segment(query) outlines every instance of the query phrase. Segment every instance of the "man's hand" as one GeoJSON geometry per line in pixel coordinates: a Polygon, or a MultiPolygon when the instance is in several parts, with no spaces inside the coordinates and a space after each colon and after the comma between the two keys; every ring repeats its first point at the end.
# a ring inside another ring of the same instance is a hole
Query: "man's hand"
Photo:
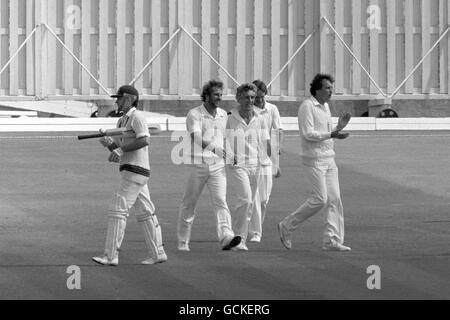
{"type": "Polygon", "coordinates": [[[350,122],[351,118],[352,117],[350,113],[346,113],[345,115],[340,117],[338,123],[336,130],[339,131],[343,130],[348,124],[350,122]]]}
{"type": "Polygon", "coordinates": [[[111,137],[102,137],[99,141],[104,147],[108,148],[111,152],[118,148],[120,148],[119,147],[111,137]]]}
{"type": "Polygon", "coordinates": [[[110,137],[106,136],[99,139],[100,144],[107,148],[112,144],[114,143],[114,140],[110,137]]]}
{"type": "Polygon", "coordinates": [[[115,163],[119,163],[122,155],[123,155],[123,150],[122,152],[121,148],[118,148],[111,152],[111,153],[108,159],[109,162],[115,163]]]}
{"type": "Polygon", "coordinates": [[[340,140],[348,138],[351,135],[348,133],[342,133],[338,131],[333,131],[331,134],[331,138],[336,139],[342,139],[340,140]]]}
{"type": "Polygon", "coordinates": [[[217,147],[217,148],[212,149],[213,153],[222,158],[225,160],[226,160],[227,156],[226,151],[224,149],[217,147]]]}
{"type": "Polygon", "coordinates": [[[278,179],[279,178],[281,177],[281,170],[282,169],[278,168],[275,175],[274,174],[274,178],[278,179]]]}

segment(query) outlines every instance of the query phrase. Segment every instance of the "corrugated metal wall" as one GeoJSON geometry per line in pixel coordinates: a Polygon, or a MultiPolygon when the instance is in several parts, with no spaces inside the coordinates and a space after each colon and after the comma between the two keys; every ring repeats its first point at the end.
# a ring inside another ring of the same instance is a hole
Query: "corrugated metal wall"
{"type": "MultiPolygon", "coordinates": [[[[450,7],[447,0],[114,0],[0,0],[0,70],[38,23],[45,22],[101,83],[112,92],[122,84],[130,82],[177,29],[182,25],[239,83],[259,78],[271,82],[283,66],[307,37],[321,22],[321,18],[325,15],[385,93],[392,93],[448,27],[450,7]]],[[[62,96],[69,98],[101,98],[106,95],[97,82],[91,79],[45,28],[39,27],[34,36],[0,77],[0,99],[25,96],[47,98],[62,96]]],[[[322,23],[320,28],[270,88],[273,99],[295,99],[308,94],[310,79],[319,71],[336,75],[336,93],[345,96],[376,96],[380,93],[328,26],[322,23]]],[[[180,32],[135,84],[147,99],[175,99],[197,97],[203,83],[211,78],[226,79],[226,93],[233,96],[236,85],[184,32],[180,32]]],[[[447,95],[450,91],[449,39],[445,38],[398,93],[402,96],[438,94],[447,95]]]]}

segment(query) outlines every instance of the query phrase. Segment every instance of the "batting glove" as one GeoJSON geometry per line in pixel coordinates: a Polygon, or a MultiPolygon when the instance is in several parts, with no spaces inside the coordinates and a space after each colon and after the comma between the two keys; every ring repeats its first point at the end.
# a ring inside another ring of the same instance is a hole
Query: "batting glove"
{"type": "Polygon", "coordinates": [[[122,155],[123,155],[123,152],[121,148],[116,148],[118,149],[113,150],[110,155],[108,159],[109,162],[115,163],[119,163],[122,155]]]}
{"type": "Polygon", "coordinates": [[[109,149],[109,151],[113,151],[119,147],[111,137],[102,137],[99,141],[103,146],[109,149]]]}

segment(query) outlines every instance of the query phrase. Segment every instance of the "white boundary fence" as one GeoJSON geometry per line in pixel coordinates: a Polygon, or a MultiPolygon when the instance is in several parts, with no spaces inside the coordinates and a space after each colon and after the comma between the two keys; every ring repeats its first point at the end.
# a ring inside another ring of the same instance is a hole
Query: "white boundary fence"
{"type": "Polygon", "coordinates": [[[271,100],[295,100],[308,94],[310,79],[319,71],[335,74],[337,97],[380,98],[397,94],[397,98],[440,96],[448,98],[450,91],[450,42],[448,38],[450,9],[449,0],[103,0],[0,0],[0,69],[4,69],[0,76],[0,100],[28,97],[42,99],[103,99],[122,84],[134,82],[143,95],[143,99],[197,99],[203,83],[212,78],[220,78],[226,81],[226,94],[233,95],[236,84],[259,78],[269,83],[271,100]]]}
{"type": "MultiPolygon", "coordinates": [[[[28,132],[98,132],[99,129],[111,129],[116,127],[117,118],[12,118],[0,118],[0,133],[11,132],[19,133],[28,132]]],[[[380,118],[353,118],[345,131],[372,131],[395,130],[428,130],[432,131],[437,130],[447,131],[450,130],[450,118],[400,118],[396,119],[380,118]]],[[[159,127],[163,131],[186,131],[185,118],[181,117],[177,118],[167,118],[163,117],[159,118],[152,117],[147,119],[148,123],[155,127],[159,127]]],[[[282,125],[285,131],[298,131],[298,119],[295,117],[282,117],[282,125]]],[[[337,124],[338,118],[333,118],[334,123],[337,124]]]]}

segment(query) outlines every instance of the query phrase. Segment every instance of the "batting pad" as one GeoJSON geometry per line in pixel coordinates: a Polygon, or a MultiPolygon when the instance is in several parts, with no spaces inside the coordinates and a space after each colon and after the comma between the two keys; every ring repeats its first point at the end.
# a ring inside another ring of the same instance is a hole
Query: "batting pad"
{"type": "Polygon", "coordinates": [[[129,214],[129,209],[126,198],[120,195],[121,194],[116,194],[113,198],[109,208],[109,212],[108,216],[110,217],[123,218],[127,218],[129,214]]]}
{"type": "Polygon", "coordinates": [[[124,236],[126,225],[126,219],[123,217],[108,217],[108,223],[106,240],[105,249],[105,253],[109,259],[113,259],[118,257],[118,252],[121,246],[124,236]]]}
{"type": "Polygon", "coordinates": [[[162,255],[165,254],[162,241],[162,233],[161,228],[158,222],[156,215],[149,215],[145,216],[138,217],[138,221],[141,226],[144,232],[145,241],[150,254],[152,258],[157,259],[162,255]]]}

